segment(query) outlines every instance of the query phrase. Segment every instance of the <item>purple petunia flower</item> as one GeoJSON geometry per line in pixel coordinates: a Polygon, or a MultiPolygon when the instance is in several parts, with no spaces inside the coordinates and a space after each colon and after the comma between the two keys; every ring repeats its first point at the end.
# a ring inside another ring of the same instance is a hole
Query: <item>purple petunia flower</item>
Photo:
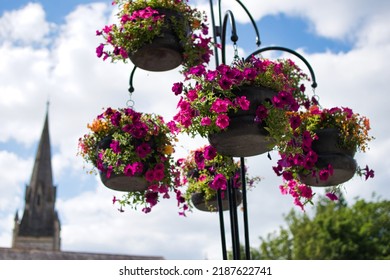
{"type": "Polygon", "coordinates": [[[332,193],[328,192],[327,194],[326,192],[326,196],[331,200],[334,201],[338,200],[338,196],[334,193],[332,193]]]}
{"type": "Polygon", "coordinates": [[[121,152],[120,145],[119,141],[115,140],[112,140],[111,144],[110,142],[110,147],[115,154],[119,154],[121,152]]]}
{"type": "Polygon", "coordinates": [[[147,143],[143,143],[141,144],[136,148],[136,152],[139,157],[143,159],[144,158],[148,156],[151,152],[152,150],[149,144],[147,143]]]}
{"type": "Polygon", "coordinates": [[[221,174],[217,174],[214,178],[214,180],[210,183],[210,187],[215,190],[226,190],[227,184],[227,180],[225,176],[221,174]]]}
{"type": "Polygon", "coordinates": [[[207,160],[213,160],[215,158],[217,154],[217,150],[213,147],[209,145],[210,146],[206,146],[204,150],[204,158],[207,160]]]}
{"type": "Polygon", "coordinates": [[[180,95],[182,93],[183,87],[183,83],[181,82],[177,82],[179,83],[174,83],[174,85],[172,87],[172,91],[173,91],[175,95],[180,95]]]}

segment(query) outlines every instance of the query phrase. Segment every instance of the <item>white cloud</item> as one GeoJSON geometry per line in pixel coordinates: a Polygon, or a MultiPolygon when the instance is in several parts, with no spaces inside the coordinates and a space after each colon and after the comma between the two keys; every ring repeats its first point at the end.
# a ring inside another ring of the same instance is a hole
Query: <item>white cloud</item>
{"type": "Polygon", "coordinates": [[[2,182],[0,185],[0,211],[4,211],[10,209],[14,212],[17,208],[24,197],[23,190],[24,192],[24,185],[28,184],[29,174],[32,167],[31,159],[24,159],[19,157],[15,154],[10,152],[0,150],[0,166],[2,182]]]}
{"type": "Polygon", "coordinates": [[[0,46],[0,55],[2,58],[0,62],[0,97],[1,115],[7,117],[7,121],[2,127],[0,134],[0,141],[6,141],[13,139],[18,143],[30,144],[38,137],[43,118],[41,114],[37,114],[36,108],[36,104],[45,104],[51,90],[49,77],[50,65],[49,51],[46,49],[34,49],[30,47],[13,47],[7,43],[0,46]],[[18,125],[27,121],[29,125],[20,126],[18,125]]]}
{"type": "MultiPolygon", "coordinates": [[[[358,38],[361,31],[374,16],[379,16],[387,15],[390,8],[390,3],[385,0],[375,1],[375,4],[364,0],[346,0],[340,1],[336,0],[324,1],[302,0],[291,1],[277,0],[272,1],[263,1],[260,8],[257,1],[245,1],[245,5],[252,14],[256,21],[257,20],[267,15],[276,15],[281,13],[290,16],[302,18],[309,21],[309,26],[313,29],[312,32],[318,35],[334,39],[343,40],[350,40],[354,41],[358,38]]],[[[227,1],[223,8],[233,10],[237,20],[243,22],[248,22],[249,20],[245,13],[235,1],[227,1]]],[[[286,32],[288,32],[288,26],[286,26],[286,32]]]]}
{"type": "Polygon", "coordinates": [[[0,42],[5,41],[24,44],[47,43],[47,37],[54,26],[45,20],[45,12],[39,3],[29,3],[21,9],[8,12],[5,12],[0,19],[0,42]]]}

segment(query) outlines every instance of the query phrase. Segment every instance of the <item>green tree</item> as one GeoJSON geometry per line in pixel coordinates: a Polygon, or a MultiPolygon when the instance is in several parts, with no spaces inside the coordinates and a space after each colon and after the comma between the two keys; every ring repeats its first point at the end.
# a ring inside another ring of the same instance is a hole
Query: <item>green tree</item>
{"type": "Polygon", "coordinates": [[[270,259],[279,260],[283,259],[306,260],[312,259],[323,260],[363,260],[390,259],[390,201],[382,200],[373,195],[373,202],[368,202],[362,199],[356,199],[353,205],[349,206],[342,197],[336,204],[325,197],[320,198],[314,207],[314,214],[310,215],[294,210],[284,217],[288,228],[281,227],[278,231],[268,234],[266,238],[260,237],[261,243],[258,249],[252,248],[252,259],[270,259]]]}

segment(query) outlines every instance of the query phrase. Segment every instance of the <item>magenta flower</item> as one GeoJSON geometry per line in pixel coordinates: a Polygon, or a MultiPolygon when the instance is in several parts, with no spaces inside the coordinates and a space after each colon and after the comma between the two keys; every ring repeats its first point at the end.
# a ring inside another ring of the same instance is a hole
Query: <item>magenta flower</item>
{"type": "Polygon", "coordinates": [[[218,98],[218,99],[214,101],[212,105],[210,110],[215,112],[218,113],[224,113],[228,111],[228,107],[230,103],[228,101],[218,98]]]}
{"type": "Polygon", "coordinates": [[[114,25],[109,25],[111,26],[105,26],[102,30],[103,32],[107,34],[111,32],[114,25]]]}
{"type": "Polygon", "coordinates": [[[219,190],[225,190],[227,186],[227,180],[225,176],[221,174],[217,174],[214,178],[214,180],[210,183],[210,187],[215,190],[221,189],[219,190]]]}
{"type": "Polygon", "coordinates": [[[175,95],[180,95],[182,93],[183,87],[183,83],[181,82],[177,82],[179,83],[175,83],[172,88],[172,92],[173,91],[175,95]]]}
{"type": "Polygon", "coordinates": [[[96,48],[96,52],[97,56],[98,57],[100,58],[103,54],[104,48],[104,44],[102,43],[96,48]]]}
{"type": "Polygon", "coordinates": [[[198,169],[200,169],[201,170],[205,168],[205,162],[204,153],[201,151],[195,151],[194,158],[195,162],[197,165],[198,169]]]}
{"type": "Polygon", "coordinates": [[[309,186],[302,184],[298,186],[298,187],[300,194],[303,198],[310,199],[312,198],[313,194],[312,190],[309,186]]]}
{"type": "Polygon", "coordinates": [[[187,73],[188,74],[196,76],[200,76],[199,77],[203,75],[206,71],[205,66],[203,65],[199,65],[195,66],[189,69],[187,73]]]}
{"type": "Polygon", "coordinates": [[[334,193],[329,192],[327,193],[326,194],[326,195],[329,199],[333,201],[337,201],[339,199],[337,195],[334,193]]]}
{"type": "Polygon", "coordinates": [[[137,155],[141,158],[145,158],[146,157],[150,154],[152,150],[149,144],[147,143],[143,143],[137,147],[136,150],[137,155]]]}
{"type": "Polygon", "coordinates": [[[217,155],[217,150],[213,147],[209,145],[210,146],[206,146],[204,150],[204,158],[207,160],[213,160],[217,155]]]}
{"type": "Polygon", "coordinates": [[[133,162],[135,163],[127,164],[124,169],[124,174],[127,176],[133,176],[137,174],[141,174],[143,171],[144,165],[140,162],[133,162]]]}
{"type": "Polygon", "coordinates": [[[304,84],[301,84],[299,90],[303,93],[304,93],[306,89],[304,84]]]}
{"type": "Polygon", "coordinates": [[[114,204],[118,201],[120,201],[115,197],[117,196],[113,196],[112,203],[114,204]]]}
{"type": "Polygon", "coordinates": [[[279,188],[280,190],[283,195],[287,195],[288,193],[288,188],[286,186],[282,185],[280,185],[279,188]]]}
{"type": "Polygon", "coordinates": [[[294,204],[302,209],[303,212],[304,210],[304,205],[303,204],[298,197],[295,197],[294,202],[294,204]]]}
{"type": "Polygon", "coordinates": [[[176,134],[180,132],[180,129],[174,121],[171,121],[167,123],[167,125],[169,129],[172,134],[176,134]]]}
{"type": "Polygon", "coordinates": [[[344,113],[346,113],[347,117],[347,118],[351,118],[353,115],[353,110],[349,108],[345,107],[342,108],[344,113]]]}
{"type": "Polygon", "coordinates": [[[282,170],[283,172],[283,167],[281,165],[277,165],[277,166],[272,167],[274,172],[275,172],[277,176],[281,176],[283,174],[282,170]]]}
{"type": "Polygon", "coordinates": [[[136,172],[136,168],[131,164],[129,164],[125,166],[124,170],[124,174],[127,176],[134,176],[136,172]]]}
{"type": "Polygon", "coordinates": [[[221,114],[223,115],[218,115],[216,122],[216,124],[220,129],[224,129],[228,127],[229,125],[229,117],[226,115],[221,114]]]}
{"type": "Polygon", "coordinates": [[[301,124],[301,120],[300,116],[292,116],[289,120],[291,128],[294,130],[298,128],[301,124]]]}
{"type": "Polygon", "coordinates": [[[115,126],[119,126],[120,124],[121,117],[121,113],[118,111],[116,111],[116,112],[112,114],[110,119],[112,124],[115,126]]]}
{"type": "Polygon", "coordinates": [[[314,167],[317,162],[318,158],[318,154],[311,150],[310,150],[306,156],[305,159],[305,164],[304,166],[306,169],[310,169],[314,167]]]}
{"type": "Polygon", "coordinates": [[[111,144],[110,142],[110,147],[115,154],[117,154],[121,153],[120,144],[120,142],[116,140],[112,140],[111,144]]]}
{"type": "Polygon", "coordinates": [[[247,100],[246,96],[239,96],[241,97],[237,97],[235,100],[239,106],[242,110],[249,110],[250,105],[250,101],[248,100],[247,100]]]}
{"type": "Polygon", "coordinates": [[[127,59],[129,57],[128,54],[128,53],[125,49],[121,48],[120,48],[119,53],[120,55],[123,59],[127,59]]]}
{"type": "Polygon", "coordinates": [[[156,205],[158,201],[158,193],[154,192],[147,192],[145,195],[146,199],[146,203],[150,204],[150,207],[152,207],[156,205]]]}
{"type": "Polygon", "coordinates": [[[112,173],[113,167],[114,166],[109,166],[106,171],[106,177],[109,178],[110,178],[112,173]]]}
{"type": "Polygon", "coordinates": [[[228,65],[224,64],[219,64],[221,65],[217,66],[217,70],[220,75],[223,76],[227,74],[227,73],[230,69],[230,67],[228,65]]]}
{"type": "Polygon", "coordinates": [[[129,130],[129,131],[132,135],[135,138],[140,139],[146,136],[146,135],[148,131],[148,127],[145,123],[141,122],[134,122],[129,130]]]}
{"type": "Polygon", "coordinates": [[[293,174],[290,172],[286,171],[285,170],[282,174],[284,180],[288,181],[289,180],[293,180],[293,174]]]}
{"type": "Polygon", "coordinates": [[[328,180],[328,179],[330,175],[329,170],[327,169],[323,169],[319,171],[319,176],[320,180],[324,181],[328,180]]]}
{"type": "Polygon", "coordinates": [[[205,77],[207,81],[212,81],[216,79],[218,75],[218,72],[217,71],[213,71],[211,70],[207,72],[205,77]]]}
{"type": "Polygon", "coordinates": [[[197,99],[198,97],[197,90],[193,89],[192,89],[188,91],[187,96],[190,101],[193,101],[197,99]]]}
{"type": "Polygon", "coordinates": [[[202,174],[198,177],[200,178],[198,179],[200,182],[208,180],[207,179],[207,175],[206,174],[202,174]]]}
{"type": "Polygon", "coordinates": [[[245,68],[243,72],[243,74],[246,80],[253,80],[257,77],[258,73],[256,69],[254,68],[245,68]]]}
{"type": "Polygon", "coordinates": [[[364,175],[365,175],[365,180],[368,180],[370,178],[374,178],[374,170],[370,169],[369,168],[367,164],[366,167],[362,170],[364,175]]]}
{"type": "Polygon", "coordinates": [[[260,105],[256,110],[256,116],[255,121],[257,122],[261,122],[268,117],[268,110],[264,105],[260,105]]]}
{"type": "Polygon", "coordinates": [[[154,175],[154,171],[151,169],[150,169],[146,171],[145,176],[146,180],[149,182],[153,182],[155,179],[154,175]]]}
{"type": "Polygon", "coordinates": [[[187,112],[189,111],[180,111],[179,113],[175,115],[173,119],[185,128],[188,128],[190,125],[191,127],[193,116],[191,111],[187,112]]]}
{"type": "Polygon", "coordinates": [[[309,151],[311,150],[311,146],[312,146],[313,139],[309,131],[304,131],[302,134],[302,147],[305,151],[309,151]]]}
{"type": "Polygon", "coordinates": [[[211,119],[208,117],[203,117],[201,120],[201,125],[205,126],[209,126],[211,123],[211,119]]]}
{"type": "Polygon", "coordinates": [[[160,170],[158,171],[163,170],[165,169],[165,167],[163,163],[159,163],[157,164],[156,164],[154,168],[156,170],[160,170]]]}
{"type": "Polygon", "coordinates": [[[218,83],[222,90],[229,90],[233,84],[232,80],[224,76],[222,76],[220,80],[219,79],[218,83]]]}
{"type": "Polygon", "coordinates": [[[161,181],[163,180],[165,176],[164,169],[154,169],[153,172],[154,180],[157,181],[161,181]]]}

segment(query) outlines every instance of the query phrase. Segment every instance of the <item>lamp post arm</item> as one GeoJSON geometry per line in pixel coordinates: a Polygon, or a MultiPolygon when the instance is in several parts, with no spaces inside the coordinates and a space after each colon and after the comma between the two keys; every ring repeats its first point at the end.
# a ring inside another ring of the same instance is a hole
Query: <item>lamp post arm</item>
{"type": "MultiPolygon", "coordinates": [[[[223,29],[224,28],[222,22],[222,3],[221,5],[222,0],[218,0],[217,5],[219,21],[220,22],[216,23],[215,15],[214,11],[213,0],[209,0],[211,19],[212,26],[213,30],[213,36],[214,42],[217,43],[217,37],[221,37],[222,53],[222,59],[225,60],[225,49],[226,41],[223,29]],[[222,30],[221,31],[221,26],[222,26],[222,30]]],[[[242,7],[249,18],[256,34],[256,44],[258,48],[261,44],[260,35],[257,25],[250,12],[240,0],[234,0],[242,7]]],[[[233,16],[232,12],[228,11],[231,17],[232,28],[234,28],[234,36],[236,36],[238,41],[238,39],[235,24],[234,16],[233,16]]],[[[219,65],[218,49],[216,44],[214,46],[215,59],[216,65],[219,65]]],[[[226,14],[225,18],[224,22],[226,22],[226,14]]],[[[227,29],[225,25],[225,30],[227,29]]],[[[225,61],[222,62],[225,63],[225,61]]]]}
{"type": "MultiPolygon", "coordinates": [[[[217,25],[216,23],[214,11],[213,0],[209,0],[210,7],[211,21],[213,30],[214,50],[214,55],[216,66],[219,65],[219,60],[217,42],[217,37],[220,36],[220,23],[217,25]]],[[[219,7],[219,16],[220,14],[220,6],[219,7]]],[[[219,4],[220,5],[220,1],[219,4]]]]}
{"type": "Polygon", "coordinates": [[[271,47],[267,47],[259,49],[250,54],[245,60],[246,61],[248,61],[251,57],[266,51],[270,51],[274,50],[278,51],[282,51],[290,53],[296,56],[302,60],[304,62],[308,69],[309,69],[312,81],[312,88],[316,88],[317,86],[317,84],[315,74],[310,64],[309,63],[302,55],[295,51],[291,49],[285,47],[277,46],[269,46],[271,47]]]}

